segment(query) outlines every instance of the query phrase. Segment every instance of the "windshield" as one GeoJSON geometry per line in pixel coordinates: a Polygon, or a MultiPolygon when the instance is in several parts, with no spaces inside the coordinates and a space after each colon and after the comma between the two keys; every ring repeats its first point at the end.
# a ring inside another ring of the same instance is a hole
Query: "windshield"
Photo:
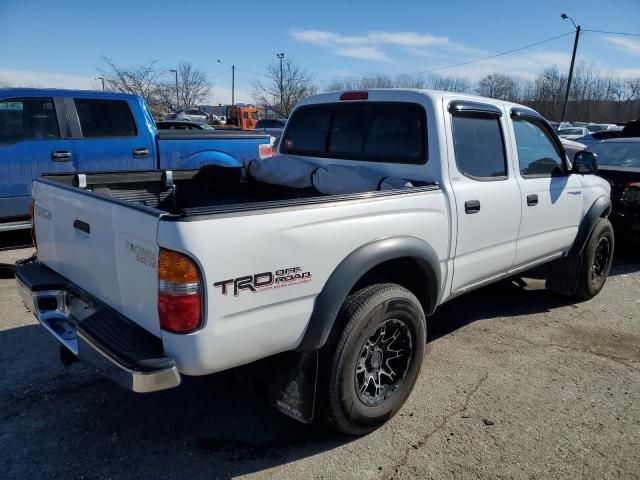
{"type": "Polygon", "coordinates": [[[607,166],[615,166],[640,168],[640,142],[628,143],[600,143],[592,146],[589,150],[598,156],[598,165],[607,166]]]}

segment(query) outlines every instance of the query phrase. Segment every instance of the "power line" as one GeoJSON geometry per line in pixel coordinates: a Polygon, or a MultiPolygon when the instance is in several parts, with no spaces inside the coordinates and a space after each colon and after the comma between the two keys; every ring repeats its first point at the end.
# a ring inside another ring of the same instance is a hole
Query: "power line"
{"type": "MultiPolygon", "coordinates": [[[[574,32],[567,32],[569,33],[562,34],[521,47],[496,54],[488,56],[482,57],[467,61],[440,67],[430,69],[418,72],[407,74],[405,75],[416,75],[423,74],[466,65],[510,54],[530,48],[562,38],[574,34],[574,32]]],[[[399,76],[404,74],[399,74],[399,76]]]]}
{"type": "MultiPolygon", "coordinates": [[[[495,58],[514,53],[550,42],[574,34],[574,32],[568,32],[530,44],[503,52],[458,63],[411,73],[402,73],[390,76],[396,78],[405,75],[418,75],[467,65],[478,62],[495,58]]],[[[362,77],[353,77],[344,80],[358,80],[362,77]]],[[[334,80],[323,80],[327,82],[334,80]]]]}
{"type": "Polygon", "coordinates": [[[617,32],[588,29],[582,29],[583,32],[589,32],[607,34],[616,35],[631,36],[640,37],[640,33],[617,32]]]}
{"type": "Polygon", "coordinates": [[[231,68],[230,68],[226,70],[213,76],[209,77],[210,80],[225,74],[231,71],[231,68]]]}
{"type": "Polygon", "coordinates": [[[236,69],[249,73],[254,75],[263,76],[267,78],[272,78],[267,75],[262,73],[261,73],[253,71],[240,67],[236,65],[236,69]]]}

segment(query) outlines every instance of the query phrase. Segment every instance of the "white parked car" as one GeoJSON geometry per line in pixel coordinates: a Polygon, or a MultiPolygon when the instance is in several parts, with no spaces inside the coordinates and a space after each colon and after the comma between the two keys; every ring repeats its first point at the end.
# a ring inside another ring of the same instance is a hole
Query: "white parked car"
{"type": "Polygon", "coordinates": [[[559,128],[557,132],[559,137],[564,138],[570,140],[574,140],[582,137],[589,134],[589,130],[585,127],[562,127],[564,128],[559,128]]]}
{"type": "Polygon", "coordinates": [[[269,381],[273,406],[305,423],[316,417],[349,434],[364,434],[377,428],[397,413],[411,392],[423,362],[429,317],[443,303],[467,292],[536,267],[546,266],[547,288],[585,300],[600,293],[611,267],[614,237],[607,216],[611,208],[609,183],[595,175],[595,157],[586,151],[576,155],[571,167],[557,135],[537,112],[517,104],[460,94],[429,91],[387,89],[314,95],[299,102],[289,119],[279,146],[281,156],[248,164],[245,168],[204,168],[198,171],[58,175],[34,181],[32,192],[37,261],[17,267],[16,277],[23,300],[47,330],[62,343],[66,363],[79,359],[93,363],[126,388],[142,393],[179,386],[182,375],[206,375],[269,358],[271,367],[261,378],[269,381]]]}

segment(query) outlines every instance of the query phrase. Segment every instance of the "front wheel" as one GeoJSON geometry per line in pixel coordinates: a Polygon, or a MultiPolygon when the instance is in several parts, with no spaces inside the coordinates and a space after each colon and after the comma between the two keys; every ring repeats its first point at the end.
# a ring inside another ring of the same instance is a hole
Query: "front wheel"
{"type": "Polygon", "coordinates": [[[594,297],[600,292],[605,283],[611,268],[614,251],[614,234],[612,226],[608,219],[602,217],[596,224],[593,230],[586,247],[578,275],[578,283],[576,294],[578,298],[586,300],[594,297]]]}
{"type": "Polygon", "coordinates": [[[418,299],[405,288],[394,284],[377,284],[365,288],[348,297],[343,305],[327,343],[320,352],[320,374],[318,388],[319,409],[321,417],[339,431],[354,435],[361,435],[374,430],[391,418],[401,407],[409,395],[419,374],[425,347],[426,338],[425,315],[418,299]]]}

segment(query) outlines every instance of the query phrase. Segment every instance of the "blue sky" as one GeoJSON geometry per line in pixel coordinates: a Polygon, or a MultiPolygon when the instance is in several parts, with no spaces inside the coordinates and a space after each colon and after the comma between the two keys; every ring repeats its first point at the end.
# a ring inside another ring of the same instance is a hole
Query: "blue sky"
{"type": "MultiPolygon", "coordinates": [[[[130,1],[0,0],[0,81],[46,87],[95,88],[102,55],[119,64],[134,65],[155,60],[168,70],[182,60],[189,61],[212,77],[226,71],[233,62],[239,67],[236,77],[237,101],[251,101],[251,83],[257,76],[247,71],[262,72],[277,52],[283,52],[314,74],[321,85],[333,79],[381,72],[390,74],[423,71],[508,50],[571,31],[573,27],[569,21],[559,19],[564,10],[586,29],[640,33],[640,0],[522,1],[457,0],[437,1],[326,0],[319,2],[270,0],[266,1],[130,1]]],[[[553,63],[567,69],[573,39],[569,36],[511,55],[439,72],[466,76],[474,80],[495,70],[527,78],[553,63]]],[[[577,58],[620,76],[640,76],[640,37],[628,37],[586,32],[581,39],[577,58]]],[[[229,102],[231,80],[230,73],[211,78],[214,86],[211,102],[229,102]]]]}

